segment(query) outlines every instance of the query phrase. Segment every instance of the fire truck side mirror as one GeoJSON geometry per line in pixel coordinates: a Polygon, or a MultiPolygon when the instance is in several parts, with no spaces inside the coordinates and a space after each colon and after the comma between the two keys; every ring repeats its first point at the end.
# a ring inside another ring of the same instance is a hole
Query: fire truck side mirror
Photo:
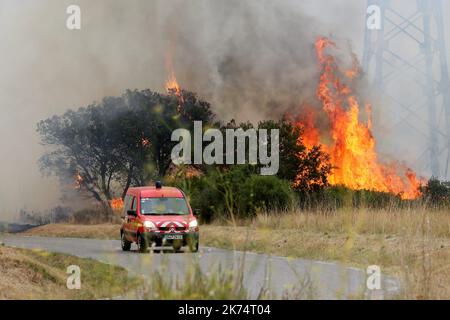
{"type": "Polygon", "coordinates": [[[129,216],[135,216],[133,217],[137,216],[137,214],[135,210],[128,210],[127,213],[129,216]]]}

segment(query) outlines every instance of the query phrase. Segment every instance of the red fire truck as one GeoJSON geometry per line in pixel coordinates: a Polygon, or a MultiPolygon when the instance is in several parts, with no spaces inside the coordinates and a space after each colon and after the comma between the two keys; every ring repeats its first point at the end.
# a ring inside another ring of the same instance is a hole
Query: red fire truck
{"type": "Polygon", "coordinates": [[[120,231],[122,250],[129,251],[131,247],[132,243],[137,243],[139,252],[147,252],[148,248],[153,244],[158,247],[165,246],[172,246],[175,251],[179,251],[184,246],[188,246],[191,252],[197,252],[199,247],[199,228],[197,220],[184,194],[180,189],[172,187],[163,187],[161,182],[156,182],[155,186],[145,187],[130,188],[124,200],[124,212],[123,221],[120,231]]]}

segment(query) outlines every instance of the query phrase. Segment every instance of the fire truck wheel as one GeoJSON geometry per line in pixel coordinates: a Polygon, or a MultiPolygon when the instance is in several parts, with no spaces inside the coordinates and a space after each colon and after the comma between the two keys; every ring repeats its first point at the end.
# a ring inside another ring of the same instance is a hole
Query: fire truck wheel
{"type": "Polygon", "coordinates": [[[131,249],[131,245],[132,243],[126,240],[125,236],[123,232],[121,232],[121,246],[123,251],[129,251],[131,249]]]}
{"type": "Polygon", "coordinates": [[[137,243],[138,247],[138,251],[141,253],[143,253],[147,252],[148,248],[148,244],[146,239],[139,234],[138,236],[137,243]]]}

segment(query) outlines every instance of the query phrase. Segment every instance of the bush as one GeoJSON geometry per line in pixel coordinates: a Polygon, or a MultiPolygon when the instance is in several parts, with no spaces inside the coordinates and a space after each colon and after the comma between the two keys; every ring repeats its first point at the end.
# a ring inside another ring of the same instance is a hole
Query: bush
{"type": "Polygon", "coordinates": [[[110,216],[105,214],[101,214],[100,210],[87,209],[83,209],[73,213],[70,220],[71,223],[80,224],[90,225],[106,223],[116,223],[120,222],[120,217],[116,216],[110,216]]]}
{"type": "Polygon", "coordinates": [[[51,223],[66,223],[70,221],[73,212],[71,208],[59,206],[53,208],[48,211],[42,212],[38,212],[32,211],[30,212],[25,209],[21,209],[19,213],[19,221],[22,223],[36,225],[43,225],[51,223]]]}
{"type": "Polygon", "coordinates": [[[353,190],[343,186],[330,186],[319,192],[315,192],[299,195],[301,207],[305,209],[318,209],[328,211],[330,211],[345,207],[350,208],[365,208],[378,209],[397,208],[409,205],[413,202],[404,200],[403,200],[398,196],[392,194],[367,190],[353,190]]]}
{"type": "Polygon", "coordinates": [[[435,207],[450,206],[450,181],[441,181],[435,178],[431,178],[428,182],[426,186],[421,189],[423,194],[422,199],[429,205],[435,207]]]}
{"type": "Polygon", "coordinates": [[[220,169],[216,168],[208,170],[205,175],[180,180],[176,183],[178,187],[183,188],[190,198],[192,208],[200,209],[202,220],[207,222],[216,219],[227,219],[233,217],[245,218],[254,216],[258,210],[271,210],[284,209],[291,205],[295,195],[288,182],[275,176],[261,176],[255,173],[255,167],[242,165],[220,169]]]}
{"type": "Polygon", "coordinates": [[[116,223],[120,222],[120,217],[115,215],[113,216],[109,215],[99,206],[95,209],[86,209],[75,211],[67,207],[58,206],[46,212],[29,212],[24,209],[20,210],[19,221],[22,223],[36,225],[43,225],[53,223],[64,223],[87,224],[116,223]]]}
{"type": "Polygon", "coordinates": [[[294,194],[288,182],[280,179],[275,176],[269,176],[251,175],[245,182],[243,186],[242,191],[239,198],[240,202],[239,207],[244,212],[248,212],[252,215],[259,210],[272,211],[270,210],[284,209],[288,208],[292,203],[294,199],[294,194]]]}
{"type": "Polygon", "coordinates": [[[71,216],[73,213],[72,209],[65,207],[58,206],[54,208],[53,208],[50,213],[51,217],[51,223],[66,223],[70,221],[71,216]]]}

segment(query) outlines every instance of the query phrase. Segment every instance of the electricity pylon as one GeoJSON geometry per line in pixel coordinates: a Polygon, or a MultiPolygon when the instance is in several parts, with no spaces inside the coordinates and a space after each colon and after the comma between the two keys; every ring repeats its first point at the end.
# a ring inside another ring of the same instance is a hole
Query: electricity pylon
{"type": "Polygon", "coordinates": [[[369,11],[379,16],[379,25],[371,28],[366,25],[365,44],[363,59],[363,67],[378,90],[382,103],[390,108],[388,113],[393,115],[393,120],[388,129],[393,137],[400,134],[409,139],[408,143],[419,150],[415,165],[419,170],[430,173],[436,177],[449,179],[450,151],[450,86],[444,30],[443,5],[442,0],[368,0],[369,11]]]}

